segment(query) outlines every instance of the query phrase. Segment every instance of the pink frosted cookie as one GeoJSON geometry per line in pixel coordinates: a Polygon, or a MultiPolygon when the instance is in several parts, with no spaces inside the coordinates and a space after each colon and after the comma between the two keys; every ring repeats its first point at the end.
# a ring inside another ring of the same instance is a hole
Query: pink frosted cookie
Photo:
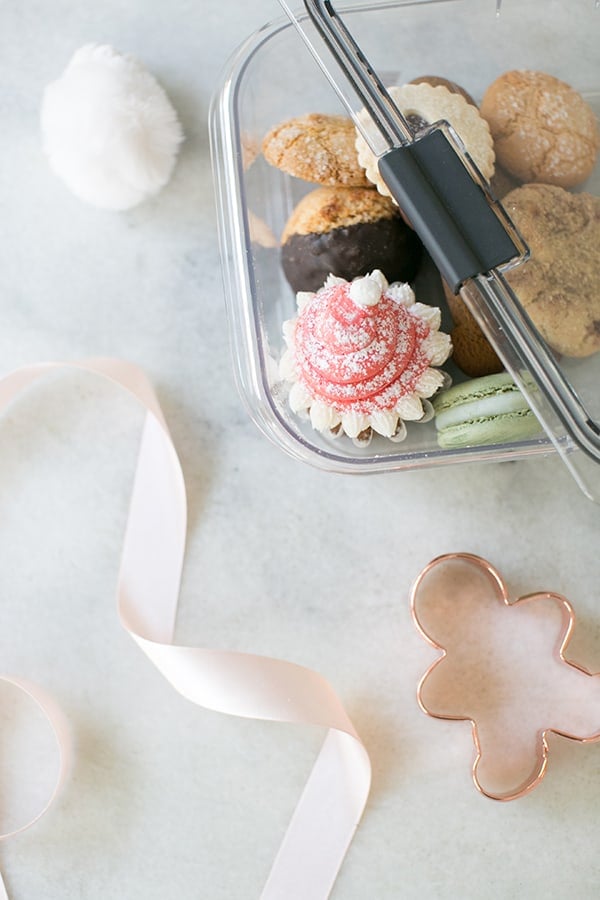
{"type": "Polygon", "coordinates": [[[396,442],[406,437],[405,420],[424,421],[431,417],[431,406],[427,399],[448,381],[446,374],[435,367],[445,362],[452,350],[449,336],[439,331],[441,314],[439,309],[417,302],[410,285],[401,283],[389,284],[380,271],[350,282],[331,276],[318,292],[297,294],[298,316],[284,323],[284,335],[287,347],[280,364],[280,375],[291,384],[289,402],[293,412],[308,414],[315,430],[339,435],[344,433],[361,446],[368,444],[374,431],[396,442]]]}

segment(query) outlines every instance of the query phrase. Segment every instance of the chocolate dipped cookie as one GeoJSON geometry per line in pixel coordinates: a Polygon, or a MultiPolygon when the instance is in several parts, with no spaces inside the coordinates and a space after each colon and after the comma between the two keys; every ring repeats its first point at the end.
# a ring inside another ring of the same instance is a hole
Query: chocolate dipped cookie
{"type": "Polygon", "coordinates": [[[382,271],[389,282],[409,282],[415,277],[421,257],[422,245],[414,231],[404,222],[392,200],[371,189],[352,187],[322,187],[308,193],[295,208],[286,225],[281,238],[281,261],[286,278],[294,291],[317,291],[330,273],[349,281],[377,269],[382,271]]]}

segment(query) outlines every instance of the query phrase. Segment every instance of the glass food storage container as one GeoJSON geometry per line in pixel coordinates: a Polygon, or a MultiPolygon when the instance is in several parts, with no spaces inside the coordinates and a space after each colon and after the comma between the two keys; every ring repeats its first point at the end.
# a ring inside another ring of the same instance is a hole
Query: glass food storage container
{"type": "MultiPolygon", "coordinates": [[[[281,18],[250,37],[231,59],[211,106],[210,131],[228,320],[236,382],[249,413],[264,434],[295,458],[333,472],[368,473],[475,462],[513,460],[559,452],[585,493],[600,499],[600,352],[585,358],[560,358],[548,347],[518,305],[511,316],[516,332],[505,319],[502,301],[494,312],[476,291],[467,289],[463,297],[545,427],[535,437],[507,443],[446,449],[438,445],[435,421],[408,423],[406,439],[398,444],[376,434],[368,447],[356,446],[351,440],[320,433],[290,409],[278,366],[284,347],[282,324],[297,313],[295,298],[281,267],[279,239],[287,219],[301,198],[316,186],[268,165],[261,153],[262,138],[276,123],[308,113],[346,113],[338,95],[288,18],[281,18]]],[[[406,2],[341,5],[337,10],[385,85],[401,85],[426,74],[445,78],[461,85],[478,102],[494,79],[508,70],[525,69],[546,72],[577,88],[598,116],[600,109],[600,12],[592,0],[504,0],[499,16],[492,0],[415,0],[406,2]]],[[[421,267],[414,282],[417,300],[442,309],[442,331],[451,332],[453,325],[438,273],[429,259],[421,267]]],[[[572,191],[600,195],[599,163],[590,177],[572,191]]],[[[455,384],[468,379],[451,359],[443,366],[455,384]]],[[[600,304],[600,272],[596,271],[597,297],[600,304]]],[[[297,15],[311,33],[304,12],[297,15]]]]}

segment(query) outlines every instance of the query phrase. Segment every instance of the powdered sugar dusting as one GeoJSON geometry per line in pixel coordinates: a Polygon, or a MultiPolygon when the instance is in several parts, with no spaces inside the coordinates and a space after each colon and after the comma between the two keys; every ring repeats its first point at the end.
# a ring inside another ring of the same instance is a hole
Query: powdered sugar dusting
{"type": "Polygon", "coordinates": [[[357,283],[329,279],[323,289],[304,301],[296,319],[285,325],[284,334],[288,346],[281,372],[282,376],[295,382],[293,391],[295,408],[300,396],[308,400],[306,408],[316,407],[310,418],[314,427],[321,431],[340,420],[345,431],[353,438],[358,427],[370,427],[390,437],[401,433],[401,418],[417,420],[423,417],[421,398],[432,396],[444,379],[431,366],[445,361],[451,350],[450,338],[438,331],[440,317],[434,308],[415,302],[414,294],[408,285],[389,285],[374,272],[371,278],[381,296],[374,305],[361,305],[356,301],[357,283]]]}

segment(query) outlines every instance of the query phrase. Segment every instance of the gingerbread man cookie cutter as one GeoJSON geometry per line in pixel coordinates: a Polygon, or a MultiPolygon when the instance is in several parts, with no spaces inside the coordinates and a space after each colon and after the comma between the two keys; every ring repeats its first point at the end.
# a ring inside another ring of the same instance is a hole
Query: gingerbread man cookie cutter
{"type": "Polygon", "coordinates": [[[600,677],[565,656],[575,624],[575,613],[566,597],[552,592],[535,592],[512,600],[500,573],[486,559],[467,553],[453,553],[435,558],[419,573],[411,592],[411,612],[418,631],[439,654],[418,684],[417,697],[422,710],[432,717],[470,722],[476,752],[471,774],[478,791],[493,799],[507,801],[523,796],[541,782],[548,765],[549,735],[554,734],[581,743],[600,740],[600,677]]]}

